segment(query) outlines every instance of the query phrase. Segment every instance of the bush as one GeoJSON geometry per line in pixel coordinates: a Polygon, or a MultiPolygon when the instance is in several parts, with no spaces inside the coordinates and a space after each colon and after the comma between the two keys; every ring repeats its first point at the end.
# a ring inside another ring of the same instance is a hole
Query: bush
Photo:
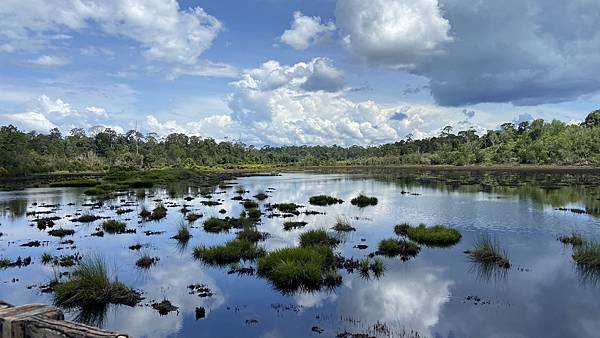
{"type": "Polygon", "coordinates": [[[335,197],[324,195],[317,195],[309,198],[309,203],[312,205],[324,206],[343,203],[343,200],[335,198],[335,197]]]}
{"type": "Polygon", "coordinates": [[[351,200],[351,204],[354,205],[361,207],[372,206],[377,205],[378,201],[379,200],[375,197],[369,197],[365,195],[361,194],[360,195],[356,197],[351,200]]]}
{"type": "Polygon", "coordinates": [[[227,242],[224,245],[207,247],[205,246],[195,247],[193,250],[193,254],[194,258],[198,259],[207,264],[212,264],[222,266],[238,262],[241,260],[253,260],[265,254],[264,249],[260,248],[250,241],[243,239],[235,239],[227,242]]]}

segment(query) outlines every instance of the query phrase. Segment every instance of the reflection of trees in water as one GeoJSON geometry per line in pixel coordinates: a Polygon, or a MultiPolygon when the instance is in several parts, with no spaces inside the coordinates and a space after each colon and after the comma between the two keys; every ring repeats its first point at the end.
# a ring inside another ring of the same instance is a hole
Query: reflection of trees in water
{"type": "Polygon", "coordinates": [[[16,218],[21,217],[26,215],[27,209],[27,203],[28,203],[27,199],[11,199],[5,200],[0,201],[0,214],[4,217],[16,218]]]}
{"type": "Polygon", "coordinates": [[[596,217],[600,217],[600,175],[586,172],[574,174],[566,172],[549,173],[501,171],[474,171],[458,170],[454,171],[434,170],[419,170],[384,168],[365,169],[353,168],[335,168],[336,173],[342,172],[363,174],[381,181],[397,184],[408,190],[423,187],[449,192],[477,193],[483,191],[488,193],[531,200],[542,205],[549,205],[555,208],[571,204],[581,204],[585,206],[586,212],[596,217]]]}

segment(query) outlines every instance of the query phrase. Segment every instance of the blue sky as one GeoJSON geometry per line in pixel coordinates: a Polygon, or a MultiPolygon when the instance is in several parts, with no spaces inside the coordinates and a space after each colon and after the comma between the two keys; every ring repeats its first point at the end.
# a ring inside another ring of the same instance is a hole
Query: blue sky
{"type": "Polygon", "coordinates": [[[136,127],[144,133],[166,134],[180,132],[218,139],[239,139],[248,144],[262,145],[309,144],[370,145],[396,141],[411,133],[415,138],[437,135],[446,124],[458,129],[473,128],[481,132],[498,127],[503,122],[537,118],[575,123],[600,106],[600,33],[595,22],[600,2],[581,0],[559,3],[537,0],[478,1],[474,0],[328,0],[299,1],[263,0],[178,1],[168,0],[4,0],[0,5],[0,123],[43,132],[56,127],[66,134],[73,128],[85,128],[90,134],[107,127],[123,132],[136,127]]]}

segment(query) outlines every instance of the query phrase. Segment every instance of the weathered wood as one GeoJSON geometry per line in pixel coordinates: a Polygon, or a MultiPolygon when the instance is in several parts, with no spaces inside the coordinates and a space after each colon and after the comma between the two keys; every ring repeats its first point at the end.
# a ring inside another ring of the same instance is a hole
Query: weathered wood
{"type": "Polygon", "coordinates": [[[16,307],[0,302],[0,332],[2,338],[127,338],[127,334],[102,330],[98,328],[70,321],[65,321],[62,311],[52,306],[41,304],[33,304],[16,307]]]}

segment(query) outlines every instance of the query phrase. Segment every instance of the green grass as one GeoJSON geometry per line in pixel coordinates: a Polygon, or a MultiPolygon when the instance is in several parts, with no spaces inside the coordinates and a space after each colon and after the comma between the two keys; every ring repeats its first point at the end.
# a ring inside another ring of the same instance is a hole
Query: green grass
{"type": "Polygon", "coordinates": [[[262,201],[268,198],[269,196],[265,193],[261,191],[252,197],[256,198],[258,200],[262,201]]]}
{"type": "Polygon", "coordinates": [[[253,208],[251,208],[246,211],[247,215],[247,217],[251,219],[256,220],[260,219],[261,215],[261,211],[259,209],[253,208]]]}
{"type": "Polygon", "coordinates": [[[101,217],[87,213],[82,215],[77,218],[70,220],[74,222],[88,223],[93,222],[101,218],[101,217]]]}
{"type": "MultiPolygon", "coordinates": [[[[286,292],[317,290],[327,283],[326,278],[330,281],[332,277],[331,271],[335,269],[336,260],[332,250],[329,246],[311,246],[307,247],[284,248],[273,251],[257,260],[257,273],[271,282],[276,289],[286,292]]],[[[341,282],[341,278],[335,277],[336,281],[341,282]]]]}
{"type": "Polygon", "coordinates": [[[148,219],[153,220],[159,220],[166,217],[167,215],[167,209],[161,204],[158,205],[158,206],[154,208],[148,219]]]}
{"type": "Polygon", "coordinates": [[[55,229],[48,231],[48,235],[56,237],[63,237],[73,235],[75,234],[75,231],[72,229],[57,228],[59,229],[55,229]]]}
{"type": "Polygon", "coordinates": [[[113,220],[108,220],[102,223],[102,229],[106,232],[110,234],[121,233],[125,231],[126,229],[126,223],[121,221],[113,220]]]}
{"type": "Polygon", "coordinates": [[[266,239],[268,235],[268,233],[261,232],[257,230],[258,229],[254,226],[250,227],[245,227],[242,231],[238,232],[237,237],[239,239],[240,239],[255,243],[266,239]]]}
{"type": "Polygon", "coordinates": [[[340,242],[330,235],[323,229],[318,229],[316,230],[310,230],[305,232],[300,235],[300,247],[319,246],[335,246],[340,242]]]}
{"type": "Polygon", "coordinates": [[[289,231],[293,229],[294,229],[306,226],[309,223],[302,221],[286,221],[288,222],[284,222],[283,225],[284,230],[289,231]]]}
{"type": "Polygon", "coordinates": [[[441,225],[426,227],[423,223],[416,227],[409,226],[407,229],[403,223],[400,227],[401,232],[406,232],[406,237],[418,243],[433,246],[448,246],[453,245],[459,242],[462,236],[458,230],[452,228],[448,228],[441,225]]]}
{"type": "Polygon", "coordinates": [[[85,195],[92,196],[101,195],[105,193],[106,192],[102,189],[98,187],[93,187],[95,188],[90,188],[85,190],[84,193],[85,195]]]}
{"type": "Polygon", "coordinates": [[[560,241],[564,244],[570,244],[574,246],[578,246],[583,244],[585,242],[584,241],[581,235],[576,233],[572,233],[572,234],[568,236],[566,235],[561,236],[557,239],[560,241]]]}
{"type": "Polygon", "coordinates": [[[407,258],[416,256],[420,250],[419,246],[415,243],[411,241],[391,239],[385,239],[380,241],[378,248],[378,253],[390,257],[399,256],[407,258]]]}
{"type": "Polygon", "coordinates": [[[188,241],[192,236],[189,229],[189,226],[182,222],[179,223],[177,232],[176,236],[171,237],[179,241],[184,242],[188,241]]]}
{"type": "Polygon", "coordinates": [[[326,195],[317,195],[315,196],[311,196],[309,199],[309,203],[312,205],[322,206],[326,206],[335,204],[339,204],[343,203],[343,200],[330,196],[326,195]]]}
{"type": "Polygon", "coordinates": [[[207,264],[222,266],[238,262],[241,260],[253,260],[265,254],[265,250],[257,246],[253,242],[243,239],[234,239],[227,242],[223,245],[213,246],[201,246],[193,248],[193,257],[207,264]]]}
{"type": "Polygon", "coordinates": [[[282,212],[291,213],[292,213],[296,212],[299,207],[301,207],[301,206],[294,203],[280,203],[278,204],[273,204],[272,207],[282,212]]]}
{"type": "Polygon", "coordinates": [[[254,201],[250,200],[247,200],[243,202],[243,204],[244,208],[249,209],[253,209],[258,208],[258,203],[254,201]]]}
{"type": "Polygon", "coordinates": [[[332,229],[339,232],[346,232],[355,231],[356,229],[351,225],[350,221],[346,218],[341,217],[337,217],[336,222],[332,229]]]}
{"type": "Polygon", "coordinates": [[[97,185],[99,183],[95,180],[69,180],[65,181],[58,181],[49,183],[49,187],[93,187],[97,185]]]}
{"type": "Polygon", "coordinates": [[[210,217],[210,218],[204,221],[203,226],[204,230],[208,232],[217,232],[229,230],[231,227],[228,222],[222,219],[220,219],[216,217],[210,217]]]}
{"type": "Polygon", "coordinates": [[[41,260],[42,264],[47,264],[51,263],[54,259],[54,257],[50,254],[46,252],[44,252],[41,256],[41,260]]]}
{"type": "Polygon", "coordinates": [[[574,249],[573,258],[577,264],[593,268],[600,268],[600,243],[596,241],[586,241],[579,245],[575,246],[574,249]]]}
{"type": "Polygon", "coordinates": [[[472,249],[466,252],[474,262],[486,264],[495,264],[503,268],[510,268],[510,263],[507,257],[506,251],[501,248],[497,240],[486,234],[478,237],[472,249]]]}
{"type": "Polygon", "coordinates": [[[370,263],[368,258],[364,258],[360,260],[358,264],[358,268],[362,275],[364,276],[368,276],[370,267],[370,263]]]}
{"type": "Polygon", "coordinates": [[[402,236],[407,236],[408,232],[408,230],[412,227],[410,224],[406,223],[401,223],[403,224],[398,224],[395,226],[394,231],[397,235],[402,236]]]}
{"type": "Polygon", "coordinates": [[[104,305],[109,303],[133,306],[138,303],[142,299],[139,293],[115,279],[110,278],[105,261],[101,257],[84,258],[71,274],[71,278],[65,282],[58,283],[54,288],[54,303],[59,306],[67,308],[84,307],[99,305],[104,305]]]}
{"type": "Polygon", "coordinates": [[[138,259],[135,264],[136,264],[137,267],[144,269],[148,269],[158,261],[158,259],[150,256],[148,255],[144,255],[138,259]]]}
{"type": "Polygon", "coordinates": [[[9,267],[11,263],[11,260],[6,258],[0,258],[0,269],[5,269],[9,267]]]}
{"type": "Polygon", "coordinates": [[[204,216],[201,214],[190,212],[186,214],[186,220],[189,222],[194,222],[198,219],[204,216]]]}
{"type": "Polygon", "coordinates": [[[376,257],[370,265],[370,268],[373,273],[375,276],[376,277],[380,277],[384,272],[386,268],[385,269],[385,265],[382,259],[376,257]]]}
{"type": "Polygon", "coordinates": [[[372,206],[377,205],[378,201],[379,200],[375,197],[369,197],[363,194],[360,194],[360,195],[356,197],[351,200],[351,204],[354,205],[361,207],[372,206]]]}

